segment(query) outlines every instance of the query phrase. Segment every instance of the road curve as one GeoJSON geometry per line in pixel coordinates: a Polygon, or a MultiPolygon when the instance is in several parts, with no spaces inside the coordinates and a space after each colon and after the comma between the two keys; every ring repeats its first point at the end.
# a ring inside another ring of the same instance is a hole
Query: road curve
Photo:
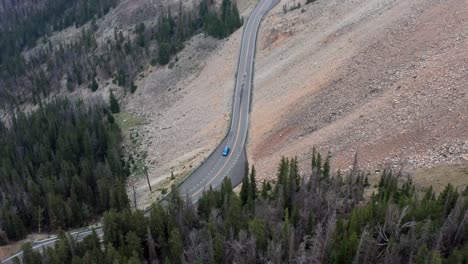
{"type": "MultiPolygon", "coordinates": [[[[236,77],[230,127],[225,138],[204,162],[178,187],[180,193],[184,198],[189,197],[192,202],[197,202],[205,190],[211,187],[214,189],[219,189],[222,181],[226,176],[231,179],[233,186],[237,186],[242,180],[246,158],[245,145],[247,138],[253,80],[254,60],[258,30],[263,16],[281,0],[261,0],[254,9],[244,27],[236,77]],[[230,153],[226,156],[222,155],[223,150],[227,145],[230,149],[230,153]]],[[[45,248],[53,246],[57,240],[56,236],[51,238],[33,243],[33,249],[42,252],[45,248]]],[[[81,240],[93,232],[89,229],[84,230],[70,233],[76,240],[81,240]]],[[[13,259],[17,257],[22,259],[22,251],[21,251],[0,262],[4,264],[14,263],[13,259]]],[[[98,236],[102,236],[103,232],[102,226],[95,229],[98,236]]],[[[144,213],[147,214],[148,210],[144,213]]]]}
{"type": "Polygon", "coordinates": [[[247,139],[251,99],[253,82],[254,60],[257,36],[261,20],[266,13],[280,1],[278,0],[261,0],[253,11],[244,28],[237,69],[230,128],[225,138],[212,153],[179,187],[179,191],[183,198],[189,197],[192,202],[196,202],[200,198],[204,191],[211,187],[215,189],[219,188],[224,178],[228,177],[231,179],[233,186],[237,186],[242,180],[246,158],[245,145],[247,139]],[[223,150],[226,146],[230,148],[230,152],[228,156],[222,156],[223,150]]]}

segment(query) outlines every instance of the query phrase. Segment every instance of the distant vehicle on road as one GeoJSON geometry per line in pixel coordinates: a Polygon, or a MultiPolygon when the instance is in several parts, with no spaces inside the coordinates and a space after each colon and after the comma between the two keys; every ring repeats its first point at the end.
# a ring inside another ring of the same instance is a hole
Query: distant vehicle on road
{"type": "Polygon", "coordinates": [[[229,154],[230,148],[226,146],[223,151],[222,155],[225,156],[227,156],[229,154]]]}

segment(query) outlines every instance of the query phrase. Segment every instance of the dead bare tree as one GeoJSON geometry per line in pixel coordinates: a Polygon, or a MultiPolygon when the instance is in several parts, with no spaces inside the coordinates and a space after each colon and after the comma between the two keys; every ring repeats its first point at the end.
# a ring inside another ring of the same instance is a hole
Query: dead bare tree
{"type": "Polygon", "coordinates": [[[272,240],[268,245],[267,251],[265,255],[261,259],[263,263],[280,264],[282,263],[282,250],[281,243],[272,240]]]}
{"type": "MultiPolygon", "coordinates": [[[[441,248],[452,247],[458,243],[461,238],[462,229],[463,231],[467,224],[468,213],[466,197],[460,196],[452,209],[446,218],[442,227],[439,232],[435,249],[438,250],[441,248]]],[[[444,211],[448,206],[446,201],[444,211]]],[[[449,198],[445,199],[449,201],[449,198]]]]}
{"type": "Polygon", "coordinates": [[[324,245],[324,244],[323,224],[319,223],[315,228],[315,233],[312,239],[311,247],[310,252],[311,250],[312,262],[310,263],[321,263],[322,258],[324,251],[325,246],[324,245]]]}
{"type": "Polygon", "coordinates": [[[308,245],[312,244],[312,240],[310,236],[306,235],[303,239],[298,248],[295,259],[295,263],[300,264],[313,263],[314,259],[314,257],[312,254],[310,249],[308,249],[308,245]]]}
{"type": "Polygon", "coordinates": [[[238,239],[229,239],[226,243],[226,247],[227,251],[226,254],[228,258],[234,263],[252,263],[256,262],[256,243],[254,238],[249,236],[245,230],[240,230],[238,239]]]}
{"type": "Polygon", "coordinates": [[[211,236],[205,228],[200,230],[193,230],[189,232],[188,239],[188,244],[184,251],[184,258],[187,263],[193,263],[199,259],[202,263],[212,263],[214,259],[212,249],[212,241],[211,236]]]}
{"type": "Polygon", "coordinates": [[[370,240],[373,238],[369,237],[368,226],[366,225],[361,235],[357,250],[355,256],[353,263],[358,264],[362,263],[363,264],[369,263],[369,249],[368,245],[370,240]],[[361,258],[361,254],[363,255],[361,258]]]}

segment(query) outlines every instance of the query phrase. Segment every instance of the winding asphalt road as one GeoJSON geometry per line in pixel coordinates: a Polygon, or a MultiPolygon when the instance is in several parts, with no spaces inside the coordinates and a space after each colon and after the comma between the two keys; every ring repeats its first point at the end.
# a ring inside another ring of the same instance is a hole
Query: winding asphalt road
{"type": "Polygon", "coordinates": [[[261,0],[259,4],[254,9],[244,28],[238,64],[233,102],[230,128],[225,138],[205,161],[202,165],[195,170],[179,187],[180,194],[185,198],[188,196],[191,201],[195,202],[200,198],[204,191],[211,187],[215,189],[219,188],[224,178],[229,177],[233,185],[236,186],[241,183],[244,171],[244,166],[246,159],[245,145],[248,133],[249,119],[253,81],[254,60],[257,35],[261,20],[266,13],[280,1],[278,0],[261,0]],[[230,148],[230,152],[227,157],[222,155],[223,150],[226,146],[230,148]]]}
{"type": "MultiPolygon", "coordinates": [[[[241,183],[244,171],[244,166],[246,159],[245,144],[247,139],[253,80],[254,62],[255,52],[258,30],[263,16],[281,0],[260,0],[259,4],[255,7],[244,28],[236,76],[236,81],[233,101],[230,127],[224,139],[205,161],[179,186],[179,191],[183,198],[189,197],[192,202],[196,202],[200,198],[204,191],[210,188],[219,189],[224,178],[229,177],[234,187],[241,183]],[[230,148],[230,153],[226,156],[222,155],[223,150],[226,146],[230,148]]],[[[35,242],[33,245],[33,250],[43,251],[45,248],[53,246],[57,240],[56,236],[45,240],[35,242]]],[[[77,232],[69,233],[77,240],[81,240],[92,232],[88,229],[77,232]]],[[[22,253],[21,251],[1,262],[7,264],[13,263],[14,257],[22,258],[22,253]]],[[[103,230],[100,226],[95,232],[100,236],[103,234],[103,230]]]]}

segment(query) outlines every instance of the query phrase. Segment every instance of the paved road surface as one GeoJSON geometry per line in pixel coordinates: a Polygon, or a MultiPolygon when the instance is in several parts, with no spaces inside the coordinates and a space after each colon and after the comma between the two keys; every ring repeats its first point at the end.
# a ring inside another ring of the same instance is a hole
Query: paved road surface
{"type": "MultiPolygon", "coordinates": [[[[226,137],[207,159],[203,163],[200,167],[196,169],[191,176],[179,186],[180,193],[184,198],[188,195],[194,203],[201,197],[204,189],[209,189],[210,185],[215,189],[219,188],[223,179],[227,176],[231,179],[233,186],[237,186],[242,180],[246,158],[245,145],[248,133],[248,128],[253,80],[254,60],[255,51],[258,29],[263,16],[281,0],[261,0],[252,13],[247,22],[244,28],[236,78],[235,94],[233,99],[231,125],[226,137]],[[223,150],[227,145],[230,149],[230,153],[226,156],[222,155],[223,150]]],[[[53,237],[42,241],[39,241],[33,244],[33,249],[41,251],[47,247],[53,246],[57,240],[53,237]]],[[[80,240],[92,233],[89,229],[83,231],[70,233],[75,239],[80,240]]],[[[15,257],[22,258],[22,252],[19,252],[1,262],[3,263],[10,264],[15,257]]],[[[103,231],[101,227],[95,230],[98,235],[102,236],[103,231]]]]}
{"type": "Polygon", "coordinates": [[[248,129],[253,79],[254,59],[257,35],[259,26],[263,16],[280,1],[278,0],[262,0],[255,8],[247,22],[244,29],[236,78],[236,82],[234,98],[232,108],[231,126],[226,137],[201,166],[184,182],[180,185],[179,190],[184,199],[188,195],[192,201],[197,201],[201,196],[204,190],[209,189],[210,185],[216,189],[220,186],[225,176],[230,176],[233,186],[237,186],[242,180],[246,158],[245,149],[245,145],[248,133],[248,129]],[[222,156],[223,149],[227,146],[231,149],[228,156],[222,156]]]}
{"type": "MultiPolygon", "coordinates": [[[[47,248],[49,247],[53,247],[57,241],[57,236],[53,236],[44,240],[36,241],[32,244],[32,248],[37,251],[42,252],[47,248]]],[[[71,232],[70,234],[75,240],[80,241],[85,237],[91,234],[93,230],[85,230],[81,231],[71,232]]],[[[22,251],[17,252],[17,253],[2,261],[2,263],[8,264],[12,264],[15,262],[13,261],[17,256],[20,260],[22,257],[22,251]]],[[[103,227],[99,227],[95,229],[95,230],[98,236],[102,238],[103,232],[103,227]]]]}

